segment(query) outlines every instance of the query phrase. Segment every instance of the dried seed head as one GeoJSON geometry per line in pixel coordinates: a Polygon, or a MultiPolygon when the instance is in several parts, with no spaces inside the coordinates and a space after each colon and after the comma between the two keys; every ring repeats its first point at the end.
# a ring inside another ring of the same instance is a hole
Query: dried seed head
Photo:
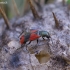
{"type": "Polygon", "coordinates": [[[54,13],[52,12],[55,22],[55,27],[58,28],[59,28],[59,22],[56,17],[54,13]]]}
{"type": "Polygon", "coordinates": [[[19,13],[19,11],[16,4],[15,0],[12,0],[14,8],[16,12],[17,16],[21,15],[19,13]]]}
{"type": "Polygon", "coordinates": [[[7,17],[5,13],[0,6],[0,13],[2,16],[8,29],[11,29],[10,24],[10,22],[9,22],[7,17]]]}
{"type": "Polygon", "coordinates": [[[32,11],[33,15],[35,19],[40,19],[41,18],[38,14],[34,6],[33,5],[32,1],[30,0],[28,0],[30,7],[32,11]]]}

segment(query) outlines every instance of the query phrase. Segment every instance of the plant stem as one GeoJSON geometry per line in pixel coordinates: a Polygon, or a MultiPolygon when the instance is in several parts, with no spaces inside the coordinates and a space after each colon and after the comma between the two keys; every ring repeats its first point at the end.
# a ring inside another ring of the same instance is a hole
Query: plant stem
{"type": "Polygon", "coordinates": [[[14,8],[16,12],[17,16],[21,15],[20,14],[16,4],[15,0],[12,0],[14,8]]]}
{"type": "Polygon", "coordinates": [[[52,12],[55,22],[55,27],[58,28],[59,28],[59,22],[56,17],[54,13],[52,12]]]}
{"type": "Polygon", "coordinates": [[[5,13],[0,6],[0,13],[2,16],[8,29],[11,29],[9,20],[8,19],[5,13]]]}
{"type": "Polygon", "coordinates": [[[33,5],[32,1],[30,0],[28,0],[30,7],[32,11],[33,15],[35,19],[40,19],[41,18],[38,14],[34,6],[33,5]]]}

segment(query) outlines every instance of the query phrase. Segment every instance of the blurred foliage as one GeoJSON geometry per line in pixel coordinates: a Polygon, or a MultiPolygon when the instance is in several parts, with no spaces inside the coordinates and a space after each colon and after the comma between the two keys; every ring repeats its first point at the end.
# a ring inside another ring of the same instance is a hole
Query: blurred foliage
{"type": "MultiPolygon", "coordinates": [[[[8,18],[11,18],[17,16],[15,11],[14,6],[12,2],[12,0],[0,0],[0,2],[7,2],[7,4],[0,4],[0,5],[6,14],[8,18]]],[[[25,9],[23,8],[27,8],[25,7],[29,5],[23,5],[27,3],[24,2],[27,0],[15,0],[15,2],[20,13],[20,16],[24,16],[23,15],[25,9]]],[[[44,0],[45,3],[49,3],[50,1],[50,3],[55,0],[44,0]]],[[[38,0],[39,3],[43,0],[38,0]]],[[[37,0],[36,0],[36,1],[37,1],[37,0]]]]}
{"type": "Polygon", "coordinates": [[[67,0],[67,4],[70,4],[70,0],[67,0]]]}
{"type": "MultiPolygon", "coordinates": [[[[8,17],[9,18],[11,18],[17,15],[16,14],[14,7],[12,3],[12,0],[0,0],[0,2],[7,2],[7,4],[0,4],[0,5],[8,17]]],[[[20,11],[21,14],[23,10],[23,4],[24,0],[15,0],[16,3],[19,11],[20,11]]]]}

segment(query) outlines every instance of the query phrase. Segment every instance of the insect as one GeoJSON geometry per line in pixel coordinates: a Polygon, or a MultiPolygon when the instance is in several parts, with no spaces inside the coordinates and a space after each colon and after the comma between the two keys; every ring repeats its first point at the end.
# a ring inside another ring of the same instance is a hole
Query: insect
{"type": "Polygon", "coordinates": [[[20,43],[23,44],[27,44],[25,43],[29,41],[28,45],[29,44],[31,43],[31,41],[37,40],[37,44],[38,42],[38,40],[41,36],[44,40],[44,37],[48,38],[49,40],[50,36],[49,32],[45,31],[41,31],[32,29],[30,32],[26,32],[23,36],[22,34],[20,38],[20,43]]]}

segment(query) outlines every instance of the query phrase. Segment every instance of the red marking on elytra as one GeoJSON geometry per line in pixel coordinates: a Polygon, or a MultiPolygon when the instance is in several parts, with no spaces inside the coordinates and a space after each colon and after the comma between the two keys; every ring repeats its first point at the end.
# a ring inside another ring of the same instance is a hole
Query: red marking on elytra
{"type": "Polygon", "coordinates": [[[32,30],[29,32],[33,33],[39,31],[37,30],[32,30]]]}
{"type": "Polygon", "coordinates": [[[38,39],[40,36],[36,35],[38,34],[32,33],[29,39],[31,41],[38,39]]]}
{"type": "MultiPolygon", "coordinates": [[[[30,31],[31,35],[30,33],[30,39],[29,37],[28,41],[32,41],[37,39],[41,36],[38,36],[37,31],[39,30],[32,30],[30,31]]],[[[23,44],[24,44],[25,40],[26,39],[24,35],[23,34],[20,38],[20,43],[23,44]]]]}
{"type": "Polygon", "coordinates": [[[24,36],[21,36],[20,39],[20,43],[23,44],[24,42],[24,36]]]}

